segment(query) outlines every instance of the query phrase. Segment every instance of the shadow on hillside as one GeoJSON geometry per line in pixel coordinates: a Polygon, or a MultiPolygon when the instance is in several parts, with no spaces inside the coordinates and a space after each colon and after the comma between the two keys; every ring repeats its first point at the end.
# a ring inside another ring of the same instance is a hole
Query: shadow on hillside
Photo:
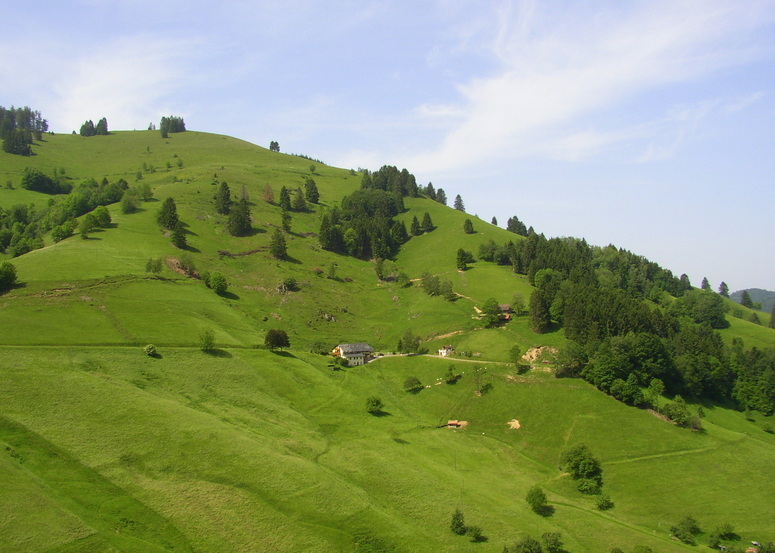
{"type": "Polygon", "coordinates": [[[228,290],[217,294],[221,297],[232,300],[239,300],[240,298],[238,295],[228,290]]]}
{"type": "Polygon", "coordinates": [[[403,445],[407,445],[411,443],[406,440],[405,440],[401,438],[395,437],[393,438],[392,438],[395,443],[403,445]]]}
{"type": "Polygon", "coordinates": [[[221,358],[231,358],[233,357],[231,353],[225,350],[218,348],[213,348],[215,349],[206,350],[203,352],[212,357],[221,358]]]}
{"type": "Polygon", "coordinates": [[[295,264],[301,264],[303,263],[299,260],[291,256],[287,255],[283,258],[283,261],[289,262],[295,264]]]}
{"type": "Polygon", "coordinates": [[[287,351],[281,350],[271,350],[271,352],[278,356],[290,358],[296,358],[296,356],[291,353],[287,351]]]}
{"type": "Polygon", "coordinates": [[[385,417],[392,416],[392,414],[388,412],[381,410],[377,410],[375,411],[369,411],[370,414],[375,417],[385,417]]]}
{"type": "Polygon", "coordinates": [[[187,244],[183,247],[178,249],[194,253],[201,253],[201,250],[200,250],[194,246],[190,245],[191,244],[187,244]]]}

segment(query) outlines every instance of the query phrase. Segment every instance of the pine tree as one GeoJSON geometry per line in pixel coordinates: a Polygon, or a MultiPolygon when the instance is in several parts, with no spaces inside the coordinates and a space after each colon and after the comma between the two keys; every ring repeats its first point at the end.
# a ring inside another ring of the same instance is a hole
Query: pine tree
{"type": "Polygon", "coordinates": [[[301,188],[296,188],[295,195],[293,201],[293,210],[298,212],[302,212],[306,211],[307,205],[301,188]]]}
{"type": "Polygon", "coordinates": [[[291,211],[291,200],[289,192],[287,188],[283,186],[280,191],[279,198],[279,205],[282,210],[291,211]]]}
{"type": "Polygon", "coordinates": [[[233,236],[244,236],[250,233],[252,226],[251,215],[249,205],[245,199],[241,199],[237,204],[232,207],[230,211],[227,223],[227,231],[233,236]]]}
{"type": "Polygon", "coordinates": [[[494,216],[493,215],[491,222],[491,223],[493,226],[497,226],[498,224],[497,218],[494,216]]]}
{"type": "Polygon", "coordinates": [[[711,287],[707,278],[708,277],[704,277],[701,283],[701,289],[704,290],[708,291],[711,290],[711,287]]]}
{"type": "Polygon", "coordinates": [[[98,122],[95,128],[95,135],[107,135],[109,134],[108,130],[108,126],[107,119],[103,117],[98,122]]]}
{"type": "Polygon", "coordinates": [[[305,184],[305,188],[306,200],[311,203],[316,204],[319,202],[319,192],[316,185],[315,181],[311,178],[307,177],[305,184]]]}
{"type": "Polygon", "coordinates": [[[169,230],[172,230],[176,228],[179,222],[175,201],[171,196],[165,199],[160,210],[157,215],[157,223],[162,227],[169,230]]]}
{"type": "Polygon", "coordinates": [[[185,249],[187,246],[187,241],[184,229],[181,223],[178,222],[171,235],[172,244],[176,247],[180,249],[185,249]]]}
{"type": "Polygon", "coordinates": [[[743,290],[741,297],[741,302],[740,300],[741,305],[750,309],[753,309],[753,302],[747,290],[743,290]]]}
{"type": "Polygon", "coordinates": [[[420,226],[420,224],[416,216],[413,216],[413,219],[410,226],[410,232],[412,236],[418,236],[422,234],[422,230],[420,226]]]}
{"type": "Polygon", "coordinates": [[[548,302],[544,292],[539,289],[535,289],[531,295],[530,300],[530,321],[532,330],[536,333],[542,334],[548,332],[551,327],[551,322],[548,302]]]}
{"type": "Polygon", "coordinates": [[[215,197],[216,210],[219,214],[228,215],[230,211],[231,205],[230,189],[226,182],[221,182],[221,183],[215,197]]]}
{"type": "Polygon", "coordinates": [[[429,213],[425,211],[423,218],[421,227],[424,232],[431,232],[435,228],[432,221],[429,213]]]}
{"type": "Polygon", "coordinates": [[[279,229],[275,229],[270,242],[270,251],[271,255],[277,259],[283,259],[287,257],[287,248],[285,238],[283,234],[279,229]]]}
{"type": "Polygon", "coordinates": [[[436,192],[436,196],[435,198],[437,202],[443,205],[447,205],[447,197],[445,191],[441,188],[439,188],[436,192]]]}
{"type": "Polygon", "coordinates": [[[464,520],[464,516],[460,509],[456,509],[452,516],[450,526],[451,531],[458,535],[464,535],[466,532],[466,528],[464,520]]]}
{"type": "Polygon", "coordinates": [[[723,280],[719,286],[718,294],[722,296],[722,297],[729,298],[729,290],[728,286],[723,280]]]}
{"type": "Polygon", "coordinates": [[[465,208],[464,203],[461,196],[459,194],[455,196],[454,205],[454,209],[455,209],[459,211],[465,212],[465,208]]]}

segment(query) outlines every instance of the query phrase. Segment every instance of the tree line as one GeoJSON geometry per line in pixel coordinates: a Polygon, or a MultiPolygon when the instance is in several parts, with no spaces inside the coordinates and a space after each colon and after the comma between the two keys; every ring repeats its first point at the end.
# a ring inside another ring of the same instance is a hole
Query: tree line
{"type": "Polygon", "coordinates": [[[725,315],[727,308],[722,295],[711,291],[709,284],[695,290],[686,275],[676,276],[652,261],[615,246],[594,247],[577,238],[547,238],[532,231],[524,240],[498,245],[492,241],[481,245],[479,259],[513,267],[514,272],[526,275],[535,288],[529,300],[530,325],[536,333],[545,333],[561,327],[573,343],[560,354],[558,376],[581,376],[603,391],[628,404],[659,408],[657,389],[677,398],[663,412],[683,426],[697,426],[698,420],[688,412],[682,397],[707,398],[719,401],[733,400],[739,407],[754,409],[766,414],[775,413],[775,350],[746,349],[738,339],[732,345],[725,345],[717,330],[728,326],[725,315]]]}

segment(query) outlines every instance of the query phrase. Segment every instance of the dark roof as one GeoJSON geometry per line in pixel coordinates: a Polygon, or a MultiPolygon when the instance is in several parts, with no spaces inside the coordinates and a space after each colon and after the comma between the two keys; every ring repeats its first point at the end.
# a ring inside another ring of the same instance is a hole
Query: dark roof
{"type": "Polygon", "coordinates": [[[371,346],[366,343],[353,343],[351,344],[340,344],[337,346],[340,350],[342,354],[351,353],[367,353],[374,352],[374,350],[371,346]]]}

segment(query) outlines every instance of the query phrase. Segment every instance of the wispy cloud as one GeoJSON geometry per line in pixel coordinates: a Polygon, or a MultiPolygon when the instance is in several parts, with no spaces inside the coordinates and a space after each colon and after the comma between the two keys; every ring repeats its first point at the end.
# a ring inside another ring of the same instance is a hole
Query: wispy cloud
{"type": "MultiPolygon", "coordinates": [[[[438,171],[526,154],[574,160],[644,134],[646,128],[607,129],[577,129],[583,116],[619,107],[623,101],[645,94],[654,94],[666,85],[688,81],[722,68],[751,61],[759,52],[745,45],[744,34],[773,19],[772,1],[730,2],[669,1],[634,3],[624,10],[611,8],[591,15],[568,11],[550,13],[543,3],[527,2],[503,3],[491,25],[490,53],[501,65],[497,74],[472,79],[458,86],[460,101],[452,105],[424,106],[417,111],[427,120],[443,117],[448,127],[438,146],[409,158],[406,165],[426,171],[438,171]]],[[[658,154],[655,149],[651,160],[670,153],[666,150],[658,154]]]]}

